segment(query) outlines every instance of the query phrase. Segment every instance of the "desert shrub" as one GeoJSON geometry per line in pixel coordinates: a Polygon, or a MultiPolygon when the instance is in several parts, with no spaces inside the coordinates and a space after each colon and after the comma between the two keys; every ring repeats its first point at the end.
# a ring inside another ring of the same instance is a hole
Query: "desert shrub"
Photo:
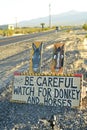
{"type": "Polygon", "coordinates": [[[21,28],[15,29],[15,34],[21,34],[19,33],[23,34],[27,34],[35,32],[40,32],[41,30],[41,28],[37,28],[29,27],[25,27],[21,28]]]}
{"type": "Polygon", "coordinates": [[[84,30],[87,30],[87,24],[84,24],[83,27],[84,30]]]}
{"type": "Polygon", "coordinates": [[[7,36],[11,36],[15,33],[14,32],[13,30],[2,30],[2,34],[0,35],[7,36]]]}
{"type": "Polygon", "coordinates": [[[14,32],[13,30],[8,30],[7,33],[8,31],[8,36],[12,36],[14,32]]]}
{"type": "Polygon", "coordinates": [[[3,35],[3,30],[0,30],[0,35],[3,35]]]}
{"type": "Polygon", "coordinates": [[[87,35],[85,35],[85,38],[87,38],[87,35]]]}
{"type": "Polygon", "coordinates": [[[68,33],[70,33],[71,30],[69,29],[65,31],[68,33]]]}

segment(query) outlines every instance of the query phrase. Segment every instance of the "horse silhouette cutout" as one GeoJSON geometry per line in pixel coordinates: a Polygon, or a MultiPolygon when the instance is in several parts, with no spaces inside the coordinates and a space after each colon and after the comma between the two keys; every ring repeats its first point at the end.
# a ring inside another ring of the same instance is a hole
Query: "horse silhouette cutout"
{"type": "Polygon", "coordinates": [[[42,43],[40,45],[37,49],[36,45],[33,43],[32,42],[32,47],[34,52],[32,58],[32,68],[34,72],[40,72],[41,59],[41,55],[42,43]]]}
{"type": "Polygon", "coordinates": [[[61,69],[62,66],[63,68],[64,56],[64,52],[63,47],[65,46],[60,47],[56,48],[55,53],[54,51],[54,56],[53,56],[55,64],[54,67],[58,72],[60,68],[61,69]]]}

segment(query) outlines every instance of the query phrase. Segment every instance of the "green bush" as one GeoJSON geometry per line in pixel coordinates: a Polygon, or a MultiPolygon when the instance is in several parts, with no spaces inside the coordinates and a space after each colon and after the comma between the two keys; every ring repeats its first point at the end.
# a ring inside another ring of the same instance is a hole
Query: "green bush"
{"type": "Polygon", "coordinates": [[[83,27],[84,30],[87,30],[87,24],[84,24],[83,27]]]}

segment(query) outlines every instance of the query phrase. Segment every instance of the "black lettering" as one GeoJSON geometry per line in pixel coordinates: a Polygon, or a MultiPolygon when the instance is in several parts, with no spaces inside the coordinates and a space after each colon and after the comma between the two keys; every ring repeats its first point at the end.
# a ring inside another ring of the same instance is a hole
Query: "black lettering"
{"type": "Polygon", "coordinates": [[[76,89],[77,95],[77,99],[78,101],[80,94],[80,89],[79,91],[77,90],[76,89]]]}
{"type": "Polygon", "coordinates": [[[26,95],[30,95],[30,87],[27,87],[26,90],[26,95]]]}
{"type": "Polygon", "coordinates": [[[33,87],[27,87],[26,90],[26,95],[34,96],[35,88],[33,87]]]}
{"type": "Polygon", "coordinates": [[[30,85],[33,86],[34,86],[33,80],[34,82],[34,77],[30,77],[30,85]]]}
{"type": "Polygon", "coordinates": [[[51,88],[47,88],[39,87],[38,90],[38,96],[39,96],[43,95],[41,96],[45,97],[48,96],[46,97],[51,97],[51,88]]]}
{"type": "Polygon", "coordinates": [[[72,90],[68,89],[68,99],[72,99],[72,90]]]}
{"type": "Polygon", "coordinates": [[[60,84],[64,82],[64,78],[59,78],[59,87],[62,85],[60,84]]]}
{"type": "Polygon", "coordinates": [[[59,93],[58,89],[54,89],[54,98],[58,98],[59,94],[59,93]]]}
{"type": "Polygon", "coordinates": [[[45,76],[43,80],[43,85],[47,86],[47,80],[45,76]]]}
{"type": "Polygon", "coordinates": [[[38,87],[39,86],[42,86],[41,79],[42,81],[42,77],[38,77],[36,82],[37,82],[38,87]]]}
{"type": "Polygon", "coordinates": [[[52,88],[52,78],[50,76],[48,79],[48,86],[51,86],[52,88]]]}
{"type": "Polygon", "coordinates": [[[48,98],[46,96],[44,99],[44,105],[48,105],[48,98]]]}
{"type": "Polygon", "coordinates": [[[52,105],[52,98],[49,98],[49,105],[53,106],[52,105]]]}
{"type": "Polygon", "coordinates": [[[40,96],[40,94],[42,91],[42,87],[39,87],[38,90],[38,96],[40,96]]]}
{"type": "Polygon", "coordinates": [[[75,99],[74,95],[75,97],[75,89],[74,91],[69,89],[64,89],[64,98],[69,99],[75,99]]]}
{"type": "Polygon", "coordinates": [[[60,98],[63,98],[63,91],[64,90],[60,89],[60,98]]]}
{"type": "Polygon", "coordinates": [[[25,86],[20,89],[22,89],[21,92],[22,90],[22,95],[25,95],[26,91],[25,92],[26,88],[25,86]]]}
{"type": "Polygon", "coordinates": [[[47,94],[47,89],[45,88],[43,88],[42,95],[44,98],[47,94]]]}
{"type": "Polygon", "coordinates": [[[72,103],[72,101],[71,100],[61,99],[49,98],[45,97],[44,100],[44,105],[51,106],[62,106],[60,107],[66,106],[71,107],[72,103]]]}
{"type": "Polygon", "coordinates": [[[71,88],[76,88],[78,87],[74,85],[74,82],[72,77],[71,80],[71,88]]]}
{"type": "Polygon", "coordinates": [[[31,103],[32,101],[31,102],[31,97],[29,95],[27,102],[27,103],[31,103]]]}
{"type": "Polygon", "coordinates": [[[18,94],[22,95],[22,87],[18,87],[18,94]]]}
{"type": "Polygon", "coordinates": [[[62,106],[66,106],[66,99],[62,99],[62,106]]]}
{"type": "Polygon", "coordinates": [[[46,89],[48,90],[47,93],[48,97],[51,97],[51,88],[46,89]]]}
{"type": "Polygon", "coordinates": [[[57,106],[58,104],[57,105],[57,101],[54,97],[53,102],[53,106],[57,106]]]}
{"type": "Polygon", "coordinates": [[[68,102],[67,106],[71,107],[72,105],[72,101],[70,100],[66,101],[68,102]]]}
{"type": "Polygon", "coordinates": [[[34,104],[39,104],[40,103],[40,99],[37,97],[30,97],[29,95],[27,102],[27,103],[34,104]]]}
{"type": "Polygon", "coordinates": [[[58,99],[58,105],[61,106],[61,99],[58,99]]]}
{"type": "Polygon", "coordinates": [[[20,95],[19,94],[19,87],[15,87],[14,85],[14,94],[20,95]]]}
{"type": "Polygon", "coordinates": [[[39,104],[40,101],[38,97],[32,97],[32,104],[39,104]]]}
{"type": "Polygon", "coordinates": [[[70,87],[70,78],[65,78],[65,87],[68,88],[70,87]]]}
{"type": "Polygon", "coordinates": [[[76,99],[75,94],[76,90],[72,90],[72,99],[76,99]]]}
{"type": "Polygon", "coordinates": [[[34,96],[34,87],[31,87],[30,90],[30,95],[34,96]]]}
{"type": "Polygon", "coordinates": [[[64,89],[64,98],[68,99],[69,98],[69,94],[68,93],[69,89],[64,89]]]}
{"type": "Polygon", "coordinates": [[[31,77],[27,76],[25,78],[25,85],[27,85],[34,86],[33,82],[33,78],[35,77],[31,77]]]}
{"type": "Polygon", "coordinates": [[[25,85],[29,85],[29,77],[27,75],[25,78],[25,85]]]}
{"type": "Polygon", "coordinates": [[[53,87],[58,87],[58,78],[54,77],[53,82],[53,87]]]}

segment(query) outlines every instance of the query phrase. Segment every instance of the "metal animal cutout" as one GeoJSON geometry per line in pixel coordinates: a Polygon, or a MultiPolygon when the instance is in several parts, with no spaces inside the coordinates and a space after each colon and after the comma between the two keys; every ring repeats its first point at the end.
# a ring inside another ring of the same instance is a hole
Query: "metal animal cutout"
{"type": "Polygon", "coordinates": [[[42,44],[42,42],[38,48],[33,42],[32,44],[33,51],[32,60],[32,68],[34,72],[40,72],[41,60],[41,54],[42,44]]]}

